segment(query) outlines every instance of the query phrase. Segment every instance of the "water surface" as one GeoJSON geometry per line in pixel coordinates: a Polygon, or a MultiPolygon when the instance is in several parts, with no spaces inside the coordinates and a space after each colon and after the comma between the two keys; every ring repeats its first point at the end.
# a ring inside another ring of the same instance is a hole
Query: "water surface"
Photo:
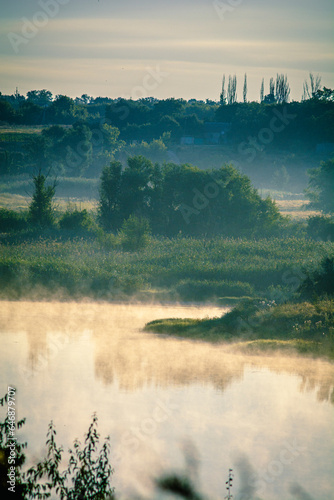
{"type": "Polygon", "coordinates": [[[133,498],[135,494],[152,498],[152,477],[169,468],[185,469],[196,477],[199,487],[212,499],[224,498],[228,469],[233,467],[235,475],[233,491],[235,498],[257,498],[270,499],[309,498],[328,500],[333,498],[333,364],[294,357],[244,355],[229,347],[166,337],[141,332],[145,323],[154,319],[170,317],[214,317],[224,313],[224,309],[212,307],[127,305],[87,303],[4,302],[0,302],[1,365],[1,395],[6,392],[7,385],[16,386],[19,417],[28,417],[20,436],[27,439],[30,461],[43,455],[48,423],[53,420],[57,428],[58,443],[69,447],[75,438],[82,438],[88,427],[93,412],[97,411],[101,436],[110,435],[115,471],[113,482],[121,498],[133,498]]]}

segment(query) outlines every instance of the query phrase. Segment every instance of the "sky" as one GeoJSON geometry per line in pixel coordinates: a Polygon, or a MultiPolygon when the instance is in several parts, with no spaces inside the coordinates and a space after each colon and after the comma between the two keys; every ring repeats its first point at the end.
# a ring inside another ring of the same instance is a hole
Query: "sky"
{"type": "Polygon", "coordinates": [[[54,95],[63,94],[75,97],[83,94],[113,98],[122,97],[135,99],[152,96],[161,99],[170,97],[219,100],[223,75],[237,75],[237,100],[241,100],[245,72],[247,74],[248,100],[259,100],[262,77],[265,82],[265,93],[268,93],[269,79],[279,74],[286,74],[291,88],[290,100],[301,100],[304,83],[310,72],[322,77],[322,86],[334,88],[333,63],[333,0],[125,0],[0,0],[0,91],[4,94],[13,94],[17,88],[22,95],[33,89],[49,89],[54,95]]]}

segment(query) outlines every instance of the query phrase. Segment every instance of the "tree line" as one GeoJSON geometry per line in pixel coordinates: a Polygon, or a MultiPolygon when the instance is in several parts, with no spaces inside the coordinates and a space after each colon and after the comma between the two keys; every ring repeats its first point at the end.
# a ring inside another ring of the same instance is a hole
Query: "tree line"
{"type": "MultiPolygon", "coordinates": [[[[20,213],[0,208],[0,232],[6,233],[35,230],[42,231],[55,228],[104,238],[103,234],[121,235],[122,247],[133,251],[147,245],[149,234],[171,238],[179,236],[194,237],[235,237],[258,238],[288,235],[297,230],[286,217],[282,217],[276,204],[270,198],[262,199],[247,177],[230,165],[224,165],[218,169],[201,170],[191,165],[165,164],[153,163],[142,155],[128,158],[126,167],[114,160],[101,171],[98,208],[95,215],[89,214],[87,210],[67,209],[65,213],[56,215],[53,200],[56,193],[57,182],[49,183],[46,175],[40,171],[33,177],[34,193],[27,213],[20,213]]],[[[333,203],[334,163],[332,159],[309,171],[309,185],[305,193],[311,201],[310,208],[321,211],[322,215],[310,217],[306,228],[298,226],[298,231],[306,229],[308,236],[320,240],[334,240],[333,203]]]]}
{"type": "Polygon", "coordinates": [[[131,215],[147,219],[154,234],[173,237],[179,234],[190,236],[209,236],[220,235],[237,237],[272,234],[281,230],[285,222],[271,198],[263,200],[252,186],[249,178],[230,165],[204,171],[190,165],[164,164],[154,164],[144,156],[128,157],[127,166],[123,169],[121,162],[114,161],[103,169],[101,179],[99,209],[99,222],[106,231],[117,231],[131,215]]]}
{"type": "MultiPolygon", "coordinates": [[[[0,133],[0,175],[15,175],[52,165],[54,170],[58,175],[95,177],[99,175],[104,165],[115,159],[126,162],[126,157],[141,154],[148,157],[154,162],[168,161],[167,150],[179,144],[182,136],[187,135],[200,138],[205,136],[205,115],[187,115],[181,100],[161,101],[151,108],[139,102],[121,100],[106,106],[104,118],[98,121],[78,120],[69,125],[53,125],[44,127],[35,133],[25,133],[24,131],[0,133]]],[[[306,101],[285,104],[241,103],[216,107],[210,119],[230,124],[226,137],[227,145],[235,149],[242,159],[249,161],[254,153],[265,147],[267,151],[315,152],[317,145],[324,143],[330,145],[334,143],[334,102],[325,100],[311,99],[306,101]],[[275,128],[273,132],[271,125],[275,120],[275,128]]]]}

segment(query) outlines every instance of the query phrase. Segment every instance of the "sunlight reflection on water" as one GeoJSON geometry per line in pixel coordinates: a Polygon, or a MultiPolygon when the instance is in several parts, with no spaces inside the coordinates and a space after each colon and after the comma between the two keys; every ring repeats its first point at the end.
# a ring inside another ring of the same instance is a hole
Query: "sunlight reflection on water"
{"type": "Polygon", "coordinates": [[[147,321],[169,317],[212,317],[222,315],[226,310],[218,307],[125,305],[98,303],[58,303],[0,302],[1,360],[1,395],[5,393],[8,384],[17,386],[19,416],[28,418],[21,435],[28,439],[30,456],[39,458],[43,452],[48,422],[53,418],[58,432],[58,442],[68,447],[76,437],[81,438],[87,429],[93,412],[98,411],[100,435],[110,434],[115,472],[114,483],[118,492],[129,498],[135,494],[151,495],[151,477],[170,467],[185,467],[185,450],[191,449],[191,455],[198,458],[199,469],[196,475],[201,487],[210,498],[224,498],[228,468],[235,468],[235,494],[248,484],[248,490],[262,498],[270,499],[289,498],[288,490],[292,482],[298,482],[307,492],[325,500],[332,498],[333,408],[333,364],[295,357],[246,356],[226,346],[158,336],[140,331],[147,321]],[[251,464],[245,477],[245,465],[251,464]],[[287,456],[294,459],[284,463],[287,456]],[[312,480],[317,476],[317,486],[312,480]]]}

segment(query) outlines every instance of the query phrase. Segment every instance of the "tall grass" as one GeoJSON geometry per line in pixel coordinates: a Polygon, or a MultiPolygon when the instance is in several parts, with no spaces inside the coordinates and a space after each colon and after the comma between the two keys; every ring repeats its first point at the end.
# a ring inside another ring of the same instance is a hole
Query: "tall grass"
{"type": "Polygon", "coordinates": [[[174,299],[200,300],[225,295],[258,295],[276,287],[285,287],[296,284],[301,269],[305,266],[316,268],[322,258],[334,252],[334,244],[329,242],[316,242],[298,238],[262,240],[257,241],[217,238],[207,239],[178,238],[174,239],[160,238],[152,238],[148,247],[138,252],[126,252],[109,245],[103,240],[82,238],[74,240],[41,239],[13,244],[0,244],[0,280],[1,296],[20,296],[29,293],[36,287],[43,287],[53,292],[60,289],[75,297],[81,295],[95,297],[112,298],[135,293],[144,290],[168,290],[174,299]],[[188,295],[193,283],[197,291],[194,297],[188,295]]]}

